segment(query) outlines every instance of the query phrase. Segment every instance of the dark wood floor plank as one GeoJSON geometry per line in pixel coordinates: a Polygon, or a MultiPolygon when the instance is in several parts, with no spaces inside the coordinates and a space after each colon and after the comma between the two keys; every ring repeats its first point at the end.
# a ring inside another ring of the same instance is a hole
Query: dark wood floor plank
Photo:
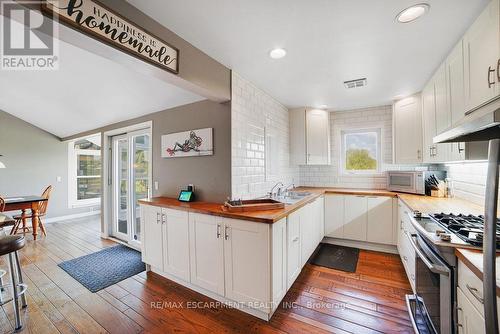
{"type": "MultiPolygon", "coordinates": [[[[213,300],[155,274],[144,272],[109,287],[95,294],[91,293],[59,267],[58,263],[115,245],[113,241],[102,239],[100,235],[100,220],[96,217],[47,224],[48,236],[35,241],[27,234],[25,248],[20,251],[20,258],[28,287],[29,308],[22,313],[27,326],[23,333],[60,333],[64,334],[89,333],[220,333],[309,333],[313,334],[336,333],[412,333],[403,296],[412,291],[398,255],[360,250],[356,273],[349,273],[308,264],[304,268],[270,321],[266,322],[237,310],[224,306],[198,309],[188,308],[185,303],[193,301],[209,302],[213,300]],[[185,304],[179,307],[155,307],[152,302],[167,301],[185,304]],[[32,325],[41,324],[39,328],[32,325]]],[[[13,314],[12,306],[7,305],[0,309],[0,334],[12,332],[13,314]]],[[[6,258],[0,258],[0,268],[7,268],[6,258]]]]}

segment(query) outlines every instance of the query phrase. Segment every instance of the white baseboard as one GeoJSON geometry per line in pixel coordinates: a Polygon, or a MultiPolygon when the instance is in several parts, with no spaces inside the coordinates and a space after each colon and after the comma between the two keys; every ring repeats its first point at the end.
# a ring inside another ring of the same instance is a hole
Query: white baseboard
{"type": "Polygon", "coordinates": [[[86,217],[96,215],[100,215],[101,211],[97,210],[98,211],[92,211],[75,214],[63,216],[55,217],[44,219],[44,223],[48,223],[59,222],[61,221],[74,219],[86,217]]]}
{"type": "Polygon", "coordinates": [[[399,254],[396,246],[392,245],[387,245],[367,242],[350,240],[340,239],[328,237],[325,237],[322,242],[332,244],[349,247],[353,247],[361,249],[376,251],[395,254],[399,254]]]}

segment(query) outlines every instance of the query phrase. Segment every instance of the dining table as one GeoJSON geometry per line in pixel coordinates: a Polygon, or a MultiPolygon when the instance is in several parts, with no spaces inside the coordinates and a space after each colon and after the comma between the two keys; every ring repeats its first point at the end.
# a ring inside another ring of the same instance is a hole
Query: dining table
{"type": "Polygon", "coordinates": [[[48,200],[49,199],[40,196],[34,195],[27,195],[29,196],[6,197],[4,198],[5,202],[5,206],[4,211],[16,211],[21,210],[21,215],[23,223],[23,227],[26,226],[26,222],[27,218],[31,217],[32,223],[32,232],[34,240],[38,239],[37,238],[37,232],[39,224],[39,207],[40,203],[48,200]],[[27,215],[26,213],[27,209],[31,211],[31,215],[27,215]]]}

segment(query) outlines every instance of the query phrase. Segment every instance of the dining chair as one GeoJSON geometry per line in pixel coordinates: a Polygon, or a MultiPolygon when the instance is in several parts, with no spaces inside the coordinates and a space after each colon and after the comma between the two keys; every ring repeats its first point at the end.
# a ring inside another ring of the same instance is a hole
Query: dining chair
{"type": "MultiPolygon", "coordinates": [[[[38,225],[44,236],[46,236],[46,232],[45,227],[43,223],[43,219],[46,215],[47,209],[48,204],[52,189],[50,184],[43,192],[41,197],[47,200],[39,202],[38,207],[38,221],[39,221],[38,225]]],[[[22,215],[24,214],[14,216],[15,222],[14,228],[12,229],[11,234],[17,234],[21,227],[22,233],[29,231],[29,227],[26,226],[25,221],[27,219],[33,219],[33,212],[29,215],[22,215]]]]}

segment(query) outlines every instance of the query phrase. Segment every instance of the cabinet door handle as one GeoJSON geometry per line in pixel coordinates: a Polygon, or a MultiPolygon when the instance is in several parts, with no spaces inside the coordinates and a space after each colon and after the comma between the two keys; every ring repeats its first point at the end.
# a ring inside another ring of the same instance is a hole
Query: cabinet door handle
{"type": "Polygon", "coordinates": [[[433,157],[433,147],[431,147],[433,146],[429,147],[429,156],[432,157],[433,157]]]}
{"type": "Polygon", "coordinates": [[[495,73],[495,69],[491,68],[491,66],[489,66],[488,71],[488,79],[487,77],[488,83],[488,88],[490,88],[495,84],[495,80],[491,81],[491,76],[492,72],[493,74],[495,73]]]}
{"type": "Polygon", "coordinates": [[[221,226],[220,224],[217,224],[217,231],[216,236],[217,234],[217,239],[219,239],[221,235],[221,234],[220,230],[221,226]]]}
{"type": "Polygon", "coordinates": [[[405,261],[409,261],[408,260],[407,256],[403,256],[403,260],[405,261]]]}
{"type": "Polygon", "coordinates": [[[497,77],[499,84],[500,82],[500,59],[498,59],[497,66],[497,77]]]}
{"type": "Polygon", "coordinates": [[[228,229],[230,228],[227,226],[225,226],[224,235],[225,233],[225,240],[228,240],[229,238],[228,229]]]}
{"type": "Polygon", "coordinates": [[[459,141],[458,146],[458,152],[460,153],[466,151],[464,150],[466,149],[461,147],[461,143],[459,141]]]}
{"type": "Polygon", "coordinates": [[[299,239],[299,237],[297,236],[293,238],[292,241],[293,242],[297,242],[299,239]]]}
{"type": "Polygon", "coordinates": [[[162,214],[162,224],[166,223],[166,215],[164,214],[162,214]]]}
{"type": "Polygon", "coordinates": [[[160,214],[161,213],[157,212],[157,220],[156,221],[158,225],[160,221],[160,214]]]}
{"type": "Polygon", "coordinates": [[[417,160],[420,160],[421,158],[421,151],[419,148],[417,151],[417,160]]]}
{"type": "Polygon", "coordinates": [[[479,293],[478,289],[475,288],[470,286],[469,284],[466,284],[466,286],[470,293],[482,304],[484,304],[484,300],[479,294],[479,293]]]}

